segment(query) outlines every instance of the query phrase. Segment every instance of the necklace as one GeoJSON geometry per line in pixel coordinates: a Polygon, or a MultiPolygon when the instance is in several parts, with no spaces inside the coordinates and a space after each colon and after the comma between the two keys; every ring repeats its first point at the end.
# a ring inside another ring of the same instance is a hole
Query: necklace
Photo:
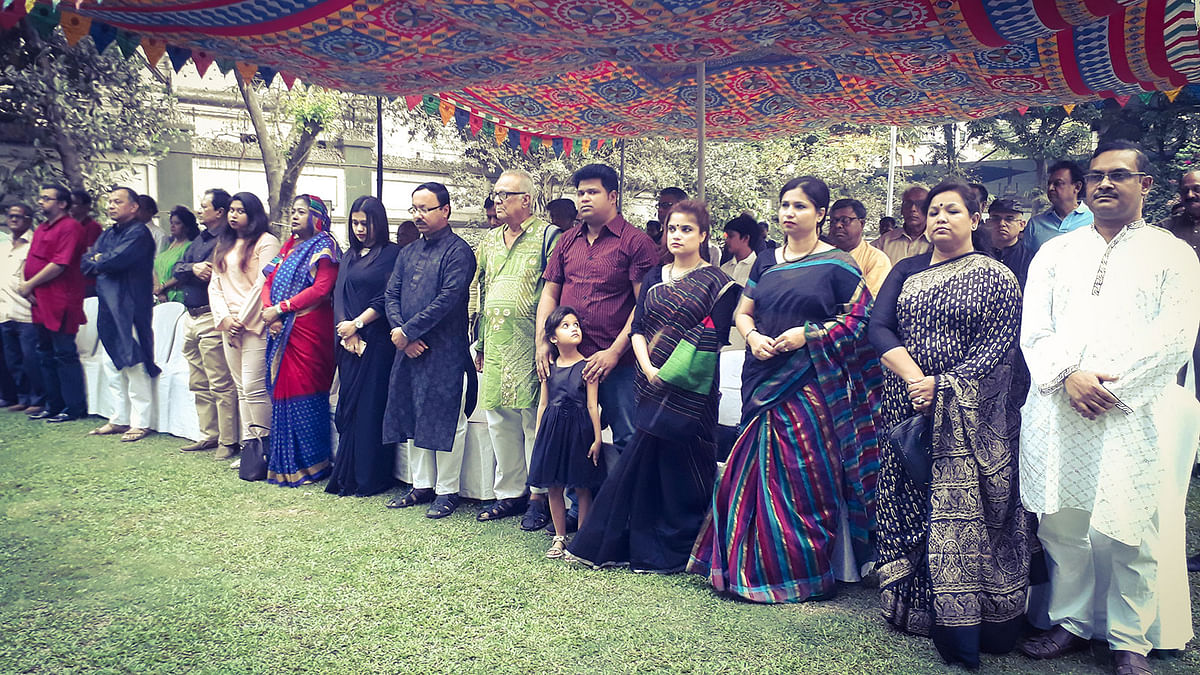
{"type": "Polygon", "coordinates": [[[784,262],[790,262],[799,260],[812,254],[820,243],[820,239],[818,237],[808,252],[795,258],[788,258],[788,249],[790,245],[790,238],[783,248],[782,255],[784,262]]]}
{"type": "Polygon", "coordinates": [[[675,271],[675,263],[673,262],[668,265],[668,278],[672,283],[685,276],[703,264],[703,260],[695,265],[684,270],[682,274],[676,276],[675,271]]]}

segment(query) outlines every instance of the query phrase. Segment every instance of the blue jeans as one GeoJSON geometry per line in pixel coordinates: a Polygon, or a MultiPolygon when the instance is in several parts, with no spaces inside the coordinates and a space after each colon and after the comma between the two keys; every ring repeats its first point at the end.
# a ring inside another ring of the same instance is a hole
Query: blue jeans
{"type": "Polygon", "coordinates": [[[45,403],[41,362],[37,352],[37,328],[34,324],[14,321],[0,323],[0,340],[3,346],[3,358],[14,384],[15,396],[13,400],[27,406],[43,407],[45,403]]]}
{"type": "Polygon", "coordinates": [[[36,327],[38,332],[37,350],[40,358],[46,395],[46,409],[54,414],[63,413],[73,417],[83,417],[87,415],[87,408],[83,369],[80,362],[74,334],[52,331],[41,325],[36,327]]]}

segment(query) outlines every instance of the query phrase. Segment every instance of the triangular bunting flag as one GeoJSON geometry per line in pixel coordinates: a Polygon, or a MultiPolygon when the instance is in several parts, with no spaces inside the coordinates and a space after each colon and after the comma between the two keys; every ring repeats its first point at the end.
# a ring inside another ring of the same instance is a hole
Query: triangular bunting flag
{"type": "Polygon", "coordinates": [[[1025,115],[1029,108],[1029,106],[1018,106],[1016,109],[1021,116],[1025,115]]]}
{"type": "Polygon", "coordinates": [[[564,139],[560,137],[552,139],[551,146],[553,152],[556,157],[560,157],[563,155],[564,143],[564,139]]]}
{"type": "Polygon", "coordinates": [[[0,11],[0,29],[8,30],[15,26],[26,13],[23,4],[14,5],[10,8],[9,6],[12,0],[4,0],[4,4],[3,11],[0,11]]]}
{"type": "Polygon", "coordinates": [[[233,60],[221,59],[216,59],[215,63],[222,75],[227,75],[236,68],[236,64],[233,60]]]}
{"type": "Polygon", "coordinates": [[[581,153],[586,154],[590,152],[591,139],[581,139],[580,149],[581,153]]]}
{"type": "Polygon", "coordinates": [[[452,104],[447,101],[439,99],[438,111],[444,125],[448,124],[454,118],[455,108],[452,104]]]}
{"type": "Polygon", "coordinates": [[[198,74],[203,77],[208,69],[212,64],[214,60],[211,55],[204,51],[193,51],[191,55],[191,59],[196,68],[198,74]]]}
{"type": "Polygon", "coordinates": [[[1067,104],[1063,105],[1064,110],[1066,111],[1068,115],[1072,114],[1076,106],[1075,104],[1067,104]]]}
{"type": "Polygon", "coordinates": [[[469,117],[468,127],[472,136],[478,137],[482,128],[483,119],[479,116],[474,114],[470,114],[469,117]]]}
{"type": "Polygon", "coordinates": [[[528,154],[531,146],[532,139],[529,133],[525,132],[519,132],[519,147],[524,154],[528,154]]]}
{"type": "Polygon", "coordinates": [[[96,46],[97,52],[102,54],[113,42],[116,39],[118,32],[116,28],[108,24],[92,21],[89,32],[96,46]]]}
{"type": "Polygon", "coordinates": [[[156,67],[166,51],[166,45],[161,39],[147,37],[142,39],[141,45],[146,56],[147,60],[151,67],[156,67]]]}
{"type": "Polygon", "coordinates": [[[178,73],[187,62],[191,56],[191,50],[184,48],[167,45],[166,51],[174,72],[178,73]]]}
{"type": "Polygon", "coordinates": [[[507,132],[506,142],[509,147],[515,151],[521,149],[521,133],[513,129],[509,129],[507,132]]]}
{"type": "Polygon", "coordinates": [[[36,0],[25,0],[25,7],[26,13],[30,13],[36,3],[36,0]]]}
{"type": "Polygon", "coordinates": [[[529,148],[529,152],[536,153],[542,147],[542,143],[545,137],[535,135],[531,135],[530,143],[529,148]]]}
{"type": "Polygon", "coordinates": [[[502,146],[508,141],[508,128],[500,124],[495,124],[494,137],[497,145],[502,146]]]}
{"type": "Polygon", "coordinates": [[[572,155],[574,147],[574,139],[570,138],[563,138],[562,141],[563,147],[562,151],[564,157],[568,157],[572,155]]]}
{"type": "Polygon", "coordinates": [[[1166,97],[1167,97],[1168,101],[1173,103],[1182,91],[1182,87],[1163,92],[1166,97]]]}
{"type": "Polygon", "coordinates": [[[483,118],[478,135],[479,136],[495,139],[495,124],[491,121],[483,118]]]}
{"type": "Polygon", "coordinates": [[[1137,95],[1140,101],[1147,104],[1153,99],[1154,92],[1145,92],[1137,95]]]}
{"type": "Polygon", "coordinates": [[[453,118],[456,125],[460,131],[461,131],[467,127],[469,123],[470,113],[464,109],[454,108],[453,118]]]}
{"type": "Polygon", "coordinates": [[[430,95],[425,95],[422,100],[422,108],[429,116],[439,116],[440,99],[438,97],[430,95]]]}
{"type": "Polygon", "coordinates": [[[77,44],[79,40],[90,32],[92,22],[92,18],[69,12],[63,12],[60,21],[60,25],[69,46],[73,46],[77,44]]]}
{"type": "Polygon", "coordinates": [[[29,22],[33,25],[37,33],[44,39],[49,39],[52,34],[54,29],[59,23],[60,15],[57,9],[53,9],[46,5],[35,5],[27,1],[26,8],[29,22]]]}
{"type": "Polygon", "coordinates": [[[1119,95],[1114,97],[1121,107],[1123,107],[1127,104],[1131,97],[1127,95],[1119,95]]]}
{"type": "Polygon", "coordinates": [[[263,82],[265,86],[270,87],[270,86],[278,72],[265,66],[261,66],[256,71],[257,75],[263,82]]]}
{"type": "Polygon", "coordinates": [[[297,78],[293,75],[289,73],[279,72],[279,76],[283,81],[285,85],[289,91],[293,88],[297,78]]]}
{"type": "Polygon", "coordinates": [[[128,59],[136,52],[140,44],[140,41],[137,35],[124,31],[118,31],[115,41],[124,58],[128,59]]]}
{"type": "Polygon", "coordinates": [[[248,83],[252,82],[258,70],[256,65],[236,61],[235,68],[244,81],[248,83]]]}
{"type": "Polygon", "coordinates": [[[412,95],[404,97],[407,108],[411,110],[421,103],[423,97],[418,95],[412,95]]]}

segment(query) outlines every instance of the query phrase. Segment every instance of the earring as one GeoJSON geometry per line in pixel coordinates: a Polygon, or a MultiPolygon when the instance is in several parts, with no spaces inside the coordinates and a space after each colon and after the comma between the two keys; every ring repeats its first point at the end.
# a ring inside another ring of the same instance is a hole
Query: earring
{"type": "Polygon", "coordinates": [[[976,224],[971,227],[972,231],[974,231],[978,230],[978,224],[976,224]]]}

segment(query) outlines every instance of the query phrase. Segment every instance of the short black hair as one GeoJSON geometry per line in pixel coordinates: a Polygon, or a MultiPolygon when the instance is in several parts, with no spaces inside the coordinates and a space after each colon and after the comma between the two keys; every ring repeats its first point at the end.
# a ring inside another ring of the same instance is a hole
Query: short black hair
{"type": "Polygon", "coordinates": [[[495,205],[493,198],[489,196],[485,198],[483,204],[484,210],[493,209],[495,205]]]}
{"type": "Polygon", "coordinates": [[[1133,151],[1135,154],[1135,167],[1138,172],[1146,172],[1150,166],[1149,158],[1144,151],[1141,145],[1134,141],[1123,139],[1113,139],[1115,140],[1104,141],[1100,143],[1092,154],[1091,159],[1093,160],[1101,154],[1106,152],[1119,151],[1133,151]]]}
{"type": "Polygon", "coordinates": [[[731,232],[735,232],[748,239],[751,250],[757,251],[761,245],[764,237],[764,233],[758,222],[752,217],[746,214],[742,214],[726,223],[723,229],[726,233],[731,232]]]}
{"type": "Polygon", "coordinates": [[[199,229],[195,215],[188,207],[181,205],[176,205],[169,213],[169,217],[173,217],[178,218],[183,225],[186,238],[193,241],[199,234],[199,229]]]}
{"type": "Polygon", "coordinates": [[[547,205],[547,213],[552,214],[559,212],[568,213],[573,220],[577,214],[577,208],[573,200],[566,198],[560,198],[551,201],[547,205]]]}
{"type": "Polygon", "coordinates": [[[131,202],[138,202],[140,207],[139,194],[134,190],[126,186],[116,186],[110,189],[109,193],[120,191],[124,191],[131,202]]]}
{"type": "Polygon", "coordinates": [[[981,183],[970,183],[969,187],[977,191],[981,194],[981,207],[988,201],[990,194],[987,188],[981,183]]]}
{"type": "Polygon", "coordinates": [[[594,163],[583,166],[573,174],[572,179],[574,186],[578,189],[580,183],[586,180],[599,179],[601,182],[606,192],[610,192],[619,191],[619,177],[616,171],[611,167],[604,164],[594,163]]]}
{"type": "Polygon", "coordinates": [[[34,214],[33,210],[29,205],[24,203],[14,202],[4,206],[4,210],[6,215],[8,210],[15,207],[22,209],[26,218],[32,218],[34,214]]]}
{"type": "Polygon", "coordinates": [[[551,337],[554,335],[557,327],[568,315],[574,315],[579,319],[579,314],[573,307],[565,305],[559,305],[548,316],[544,325],[544,333],[546,341],[549,342],[551,337]]]}
{"type": "Polygon", "coordinates": [[[41,187],[42,190],[54,190],[56,200],[65,203],[67,207],[72,206],[72,199],[70,190],[61,184],[46,184],[41,187]]]}
{"type": "Polygon", "coordinates": [[[1068,160],[1059,160],[1050,166],[1046,174],[1050,176],[1062,170],[1069,171],[1071,183],[1084,183],[1083,172],[1076,162],[1068,160]]]}
{"type": "Polygon", "coordinates": [[[87,206],[91,206],[93,202],[92,196],[88,191],[80,189],[71,191],[71,199],[73,205],[87,206]]]}
{"type": "Polygon", "coordinates": [[[148,195],[137,195],[136,200],[140,210],[144,210],[152,216],[150,217],[157,215],[159,209],[156,201],[148,195]]]}
{"type": "Polygon", "coordinates": [[[228,211],[232,198],[228,192],[220,188],[214,188],[206,190],[205,194],[210,196],[210,201],[212,208],[228,211]]]}
{"type": "Polygon", "coordinates": [[[413,191],[413,196],[417,191],[426,190],[434,194],[438,201],[438,207],[448,206],[450,203],[450,196],[446,187],[442,184],[438,182],[430,181],[417,186],[413,191]]]}
{"type": "Polygon", "coordinates": [[[884,225],[886,223],[890,227],[894,227],[896,222],[895,218],[891,216],[885,216],[881,217],[879,222],[880,226],[884,225]]]}
{"type": "Polygon", "coordinates": [[[859,200],[851,198],[842,198],[833,203],[829,210],[830,213],[845,208],[851,208],[858,219],[866,219],[866,210],[864,205],[859,200]]]}
{"type": "Polygon", "coordinates": [[[667,196],[676,198],[678,200],[684,200],[688,199],[688,194],[680,188],[676,187],[667,187],[659,191],[658,196],[667,196]]]}

